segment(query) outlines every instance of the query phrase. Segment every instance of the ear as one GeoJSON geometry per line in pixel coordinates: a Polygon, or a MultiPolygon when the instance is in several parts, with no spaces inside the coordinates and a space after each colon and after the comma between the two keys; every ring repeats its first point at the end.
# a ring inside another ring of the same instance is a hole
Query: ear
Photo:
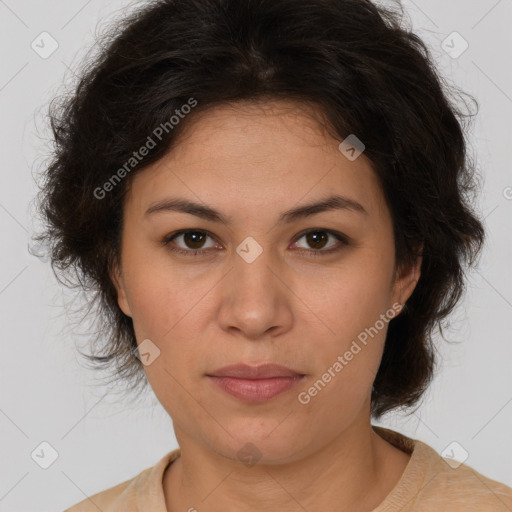
{"type": "Polygon", "coordinates": [[[393,304],[398,303],[403,306],[412,294],[421,276],[421,270],[423,246],[421,246],[420,249],[419,254],[411,265],[399,269],[398,276],[394,282],[393,293],[393,304]]]}
{"type": "Polygon", "coordinates": [[[126,286],[122,271],[116,263],[110,275],[113,283],[117,291],[118,300],[118,304],[123,313],[128,316],[132,317],[131,310],[127,297],[126,286]]]}

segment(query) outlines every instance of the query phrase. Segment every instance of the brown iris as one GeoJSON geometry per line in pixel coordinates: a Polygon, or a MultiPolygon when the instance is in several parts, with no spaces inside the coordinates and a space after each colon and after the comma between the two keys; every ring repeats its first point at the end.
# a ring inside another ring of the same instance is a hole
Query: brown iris
{"type": "Polygon", "coordinates": [[[323,247],[324,246],[321,242],[325,242],[328,240],[328,236],[325,232],[319,231],[313,231],[306,234],[306,238],[309,245],[315,249],[319,249],[323,247]],[[319,243],[322,247],[318,247],[319,243]]]}
{"type": "Polygon", "coordinates": [[[201,249],[202,245],[204,244],[204,240],[207,235],[206,233],[199,232],[198,230],[194,232],[189,232],[183,233],[183,239],[187,247],[191,249],[201,249]]]}

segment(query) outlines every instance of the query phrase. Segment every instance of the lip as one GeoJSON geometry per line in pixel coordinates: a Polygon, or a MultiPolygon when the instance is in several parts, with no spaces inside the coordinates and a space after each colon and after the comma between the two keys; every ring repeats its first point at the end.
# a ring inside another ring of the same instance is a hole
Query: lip
{"type": "Polygon", "coordinates": [[[211,381],[222,390],[227,393],[236,398],[246,402],[263,402],[269,400],[282,393],[289,390],[304,378],[304,376],[286,377],[277,377],[257,379],[246,379],[230,377],[225,377],[207,376],[211,381]]]}
{"type": "Polygon", "coordinates": [[[258,366],[251,366],[243,364],[238,364],[224,367],[206,376],[223,391],[240,400],[247,402],[263,402],[271,399],[289,390],[302,381],[305,375],[286,367],[274,364],[266,364],[258,366]]]}
{"type": "Polygon", "coordinates": [[[299,377],[304,375],[284,366],[273,364],[265,364],[256,366],[252,366],[245,364],[236,364],[223,367],[207,375],[213,377],[228,377],[244,379],[265,379],[279,377],[299,377]]]}

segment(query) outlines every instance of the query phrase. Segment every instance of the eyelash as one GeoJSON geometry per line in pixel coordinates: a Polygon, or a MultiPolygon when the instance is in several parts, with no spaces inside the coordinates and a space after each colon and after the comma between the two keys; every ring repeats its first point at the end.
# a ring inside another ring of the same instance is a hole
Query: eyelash
{"type": "MultiPolygon", "coordinates": [[[[313,232],[318,232],[330,234],[342,244],[337,247],[326,250],[304,249],[295,249],[300,253],[306,253],[313,256],[326,256],[338,252],[348,245],[349,243],[345,236],[333,231],[319,228],[314,228],[301,233],[297,238],[294,243],[303,237],[313,232]]],[[[181,235],[189,233],[198,233],[205,234],[213,238],[215,238],[208,232],[203,230],[193,229],[188,229],[175,232],[165,237],[162,241],[162,246],[168,246],[168,249],[176,253],[194,257],[201,256],[209,252],[212,249],[193,249],[187,250],[180,248],[170,246],[169,243],[176,238],[181,235]]]]}

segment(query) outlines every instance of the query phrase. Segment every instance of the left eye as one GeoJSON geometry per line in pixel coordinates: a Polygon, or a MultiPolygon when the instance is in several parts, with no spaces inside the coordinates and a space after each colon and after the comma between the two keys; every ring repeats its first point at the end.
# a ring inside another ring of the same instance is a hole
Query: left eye
{"type": "MultiPolygon", "coordinates": [[[[313,252],[317,252],[321,249],[324,249],[326,240],[330,237],[333,238],[344,245],[346,244],[346,240],[342,236],[330,231],[322,230],[313,230],[305,233],[301,236],[298,240],[305,238],[308,244],[313,247],[313,252]]],[[[332,252],[332,246],[337,244],[333,244],[326,250],[320,252],[332,252]]],[[[311,250],[306,247],[305,250],[311,250]]],[[[297,241],[295,244],[299,243],[297,241]]]]}
{"type": "MultiPolygon", "coordinates": [[[[172,234],[166,237],[162,241],[162,245],[167,246],[172,251],[189,256],[198,256],[209,252],[209,249],[215,248],[215,243],[205,248],[203,243],[207,237],[214,239],[208,232],[200,230],[184,230],[172,234]],[[181,238],[185,247],[171,245],[170,243],[181,238]]],[[[322,229],[315,229],[302,233],[296,240],[293,245],[297,245],[301,239],[306,239],[306,243],[314,248],[302,247],[298,248],[299,252],[306,252],[313,255],[320,255],[332,253],[340,250],[348,244],[346,237],[338,233],[322,229]],[[325,245],[330,236],[340,243],[336,246],[336,243],[332,244],[325,250],[325,245]]]]}

